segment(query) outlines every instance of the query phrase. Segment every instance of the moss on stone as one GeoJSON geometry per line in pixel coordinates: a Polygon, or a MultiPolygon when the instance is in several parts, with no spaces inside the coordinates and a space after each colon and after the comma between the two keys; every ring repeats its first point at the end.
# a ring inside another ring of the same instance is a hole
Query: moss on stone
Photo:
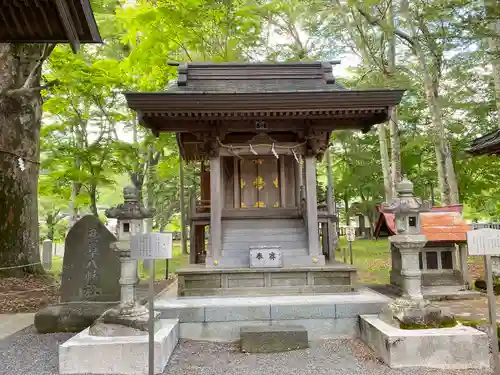
{"type": "Polygon", "coordinates": [[[439,324],[435,323],[422,324],[414,323],[401,323],[400,326],[401,329],[412,330],[424,329],[447,328],[451,328],[456,326],[458,322],[455,318],[449,317],[445,317],[444,319],[439,322],[439,324]]]}

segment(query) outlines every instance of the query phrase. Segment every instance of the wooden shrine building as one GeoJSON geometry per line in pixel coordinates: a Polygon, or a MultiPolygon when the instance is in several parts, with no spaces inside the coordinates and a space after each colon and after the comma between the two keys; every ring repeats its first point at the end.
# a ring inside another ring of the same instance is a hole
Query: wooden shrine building
{"type": "Polygon", "coordinates": [[[500,155],[500,129],[497,129],[485,135],[474,140],[473,141],[469,150],[467,151],[471,154],[475,156],[486,155],[500,155]]]}
{"type": "Polygon", "coordinates": [[[194,264],[179,271],[179,295],[236,295],[240,294],[325,293],[350,291],[355,288],[356,267],[334,261],[328,229],[319,234],[319,222],[332,224],[331,215],[318,212],[316,193],[316,161],[321,159],[328,145],[331,132],[340,129],[368,132],[373,125],[387,121],[389,110],[400,102],[404,91],[392,89],[347,90],[333,78],[331,63],[305,62],[301,63],[227,63],[221,64],[199,63],[179,64],[177,84],[163,92],[125,94],[129,107],[137,112],[141,124],[155,132],[175,132],[182,158],[188,162],[200,162],[209,166],[209,170],[201,169],[200,192],[196,193],[190,214],[192,263],[201,254],[205,243],[203,228],[208,225],[210,235],[204,264],[194,264]]]}

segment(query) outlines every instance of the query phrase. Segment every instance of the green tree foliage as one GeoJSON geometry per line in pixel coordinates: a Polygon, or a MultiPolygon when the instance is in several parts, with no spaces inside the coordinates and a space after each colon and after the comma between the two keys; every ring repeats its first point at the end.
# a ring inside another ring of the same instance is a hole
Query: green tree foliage
{"type": "MultiPolygon", "coordinates": [[[[57,46],[43,72],[47,81],[57,83],[46,94],[44,127],[42,133],[42,167],[40,212],[47,223],[48,216],[59,217],[59,203],[69,199],[77,206],[95,213],[99,204],[99,191],[115,188],[117,177],[125,176],[137,186],[148,205],[156,208],[154,227],[162,231],[179,211],[179,157],[175,136],[167,133],[156,139],[140,125],[124,103],[122,91],[164,91],[174,81],[176,69],[166,63],[184,61],[329,60],[352,54],[361,58],[361,64],[350,71],[350,78],[339,80],[349,88],[400,87],[408,89],[398,112],[402,173],[414,182],[417,195],[429,199],[433,196],[436,204],[446,203],[440,191],[436,145],[436,119],[431,107],[436,103],[440,106],[443,131],[439,134],[448,143],[461,201],[472,217],[500,220],[500,186],[498,182],[500,159],[489,157],[472,158],[466,152],[472,139],[497,127],[495,87],[490,64],[494,56],[488,53],[488,38],[497,37],[494,29],[478,21],[486,13],[483,4],[454,0],[421,0],[412,3],[409,12],[393,1],[394,27],[387,18],[390,1],[380,0],[341,2],[279,0],[252,2],[244,1],[166,0],[126,2],[108,0],[94,6],[100,29],[105,41],[103,45],[86,47],[74,57],[67,47],[57,46]],[[390,35],[397,35],[396,67],[391,71],[388,56],[390,35]],[[430,77],[434,102],[430,102],[425,83],[425,74],[430,77]],[[415,39],[427,64],[424,68],[415,47],[415,39]]],[[[334,166],[336,200],[345,206],[343,215],[347,217],[362,213],[374,220],[376,216],[375,206],[385,200],[379,138],[374,131],[364,134],[341,131],[333,134],[331,144],[334,166]]],[[[187,193],[198,185],[199,164],[185,165],[185,184],[187,193]]],[[[325,168],[321,163],[318,167],[320,201],[324,201],[325,168]]]]}

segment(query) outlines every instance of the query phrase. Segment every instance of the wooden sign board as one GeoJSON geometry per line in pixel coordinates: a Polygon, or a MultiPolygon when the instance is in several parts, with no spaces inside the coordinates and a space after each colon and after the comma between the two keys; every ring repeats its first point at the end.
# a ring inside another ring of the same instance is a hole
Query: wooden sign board
{"type": "Polygon", "coordinates": [[[467,243],[469,255],[476,255],[480,256],[491,255],[500,255],[500,230],[488,228],[482,228],[484,229],[473,230],[467,232],[467,243]]]}
{"type": "Polygon", "coordinates": [[[347,241],[352,242],[355,240],[355,228],[353,227],[346,227],[346,233],[347,241]]]}
{"type": "Polygon", "coordinates": [[[136,234],[131,237],[131,259],[141,259],[145,260],[152,259],[172,259],[172,233],[149,233],[145,234],[136,234]]]}

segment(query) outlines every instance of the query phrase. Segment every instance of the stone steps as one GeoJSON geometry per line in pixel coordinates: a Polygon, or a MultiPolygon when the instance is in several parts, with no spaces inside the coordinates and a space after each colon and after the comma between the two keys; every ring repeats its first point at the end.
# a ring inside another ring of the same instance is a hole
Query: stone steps
{"type": "Polygon", "coordinates": [[[359,331],[358,316],[364,314],[378,314],[390,299],[368,289],[363,289],[358,292],[335,294],[307,295],[287,295],[236,297],[213,297],[209,298],[195,297],[160,298],[155,301],[155,310],[161,313],[162,319],[179,319],[180,325],[180,338],[184,339],[216,341],[221,342],[234,342],[240,340],[240,327],[271,327],[287,325],[299,325],[305,327],[310,340],[359,337],[359,331]]]}
{"type": "Polygon", "coordinates": [[[249,220],[227,221],[223,224],[222,233],[222,248],[224,257],[232,258],[230,262],[233,266],[248,266],[249,262],[249,248],[252,246],[279,246],[286,264],[291,265],[289,259],[301,256],[306,256],[308,253],[308,239],[304,224],[301,220],[278,220],[274,219],[270,220],[254,220],[249,220]]]}
{"type": "Polygon", "coordinates": [[[285,325],[280,326],[258,327],[241,327],[240,332],[240,343],[241,351],[247,353],[271,353],[302,349],[308,348],[308,333],[304,326],[285,325]]]}

